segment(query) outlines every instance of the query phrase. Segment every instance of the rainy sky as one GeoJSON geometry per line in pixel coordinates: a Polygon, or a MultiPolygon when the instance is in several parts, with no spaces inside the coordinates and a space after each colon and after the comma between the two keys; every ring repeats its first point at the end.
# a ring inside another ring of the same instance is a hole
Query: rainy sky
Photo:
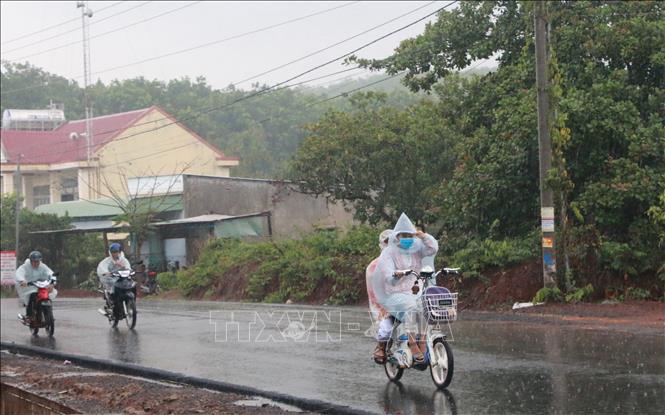
{"type": "MultiPolygon", "coordinates": [[[[93,82],[100,78],[103,82],[140,76],[150,79],[167,80],[176,78],[204,76],[214,88],[223,88],[233,83],[238,88],[248,88],[255,82],[272,85],[340,56],[426,16],[451,2],[377,1],[353,2],[222,2],[100,1],[87,3],[93,14],[89,21],[91,68],[93,82]],[[282,68],[275,68],[296,60],[282,68]]],[[[29,62],[51,72],[83,83],[83,58],[81,10],[75,1],[1,1],[1,59],[13,62],[29,62]]],[[[388,56],[402,40],[421,33],[433,15],[358,52],[360,56],[378,58],[388,56]]],[[[329,74],[348,67],[335,62],[311,73],[310,77],[329,74]]],[[[362,69],[343,75],[355,77],[368,75],[362,69]]],[[[335,79],[325,78],[314,85],[327,84],[335,79]]]]}

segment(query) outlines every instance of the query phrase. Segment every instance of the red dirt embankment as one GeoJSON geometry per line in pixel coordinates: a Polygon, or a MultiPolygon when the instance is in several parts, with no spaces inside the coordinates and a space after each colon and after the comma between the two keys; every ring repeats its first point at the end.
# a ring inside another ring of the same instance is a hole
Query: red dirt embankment
{"type": "MultiPolygon", "coordinates": [[[[501,269],[488,270],[484,274],[484,278],[440,278],[438,283],[460,293],[459,308],[463,310],[496,311],[501,312],[510,311],[515,302],[530,302],[542,286],[542,265],[538,262],[530,262],[501,269]]],[[[602,303],[603,299],[597,296],[593,302],[570,304],[548,304],[517,310],[518,313],[553,315],[570,320],[577,318],[599,319],[607,324],[622,323],[665,327],[665,303],[656,301],[637,301],[602,303]]],[[[190,300],[235,301],[247,301],[246,289],[251,269],[244,269],[230,274],[234,277],[218,281],[210,289],[200,290],[186,298],[190,300]]],[[[330,284],[324,281],[306,303],[312,304],[324,304],[331,293],[330,284]]],[[[98,297],[99,293],[81,290],[61,290],[61,297],[98,297]]],[[[358,276],[357,284],[361,289],[358,305],[367,305],[364,276],[358,276]]],[[[185,299],[178,291],[170,291],[151,297],[157,299],[185,299]]],[[[662,288],[657,288],[657,282],[643,283],[654,295],[663,296],[662,288]]],[[[619,281],[614,284],[625,290],[630,282],[626,281],[619,281]]]]}

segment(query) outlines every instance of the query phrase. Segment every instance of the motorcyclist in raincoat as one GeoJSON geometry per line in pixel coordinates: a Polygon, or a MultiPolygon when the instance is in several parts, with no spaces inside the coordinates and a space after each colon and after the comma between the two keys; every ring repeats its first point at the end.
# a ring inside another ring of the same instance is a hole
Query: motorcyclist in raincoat
{"type": "MultiPolygon", "coordinates": [[[[36,286],[28,285],[28,283],[38,281],[49,281],[53,275],[53,271],[46,265],[42,261],[42,254],[38,251],[32,251],[29,256],[22,265],[17,268],[15,275],[15,282],[16,288],[21,304],[26,306],[26,315],[20,317],[25,321],[29,321],[32,317],[35,300],[35,296],[38,290],[36,286]]],[[[49,289],[49,298],[54,299],[58,292],[51,286],[49,289]]]]}
{"type": "MultiPolygon", "coordinates": [[[[97,274],[101,283],[104,287],[107,310],[113,303],[114,284],[115,280],[112,276],[112,273],[121,270],[129,270],[131,266],[129,262],[125,257],[122,251],[122,246],[118,243],[112,243],[109,247],[109,256],[102,260],[98,265],[97,270],[97,274]]],[[[98,311],[102,314],[106,314],[110,311],[99,309],[98,311]]]]}
{"type": "MultiPolygon", "coordinates": [[[[415,334],[419,328],[417,318],[419,309],[416,296],[411,292],[416,279],[413,274],[405,275],[404,271],[409,270],[420,271],[422,264],[423,258],[434,256],[438,251],[438,243],[434,237],[416,229],[406,214],[402,213],[395,226],[389,238],[388,246],[382,252],[377,262],[375,275],[372,279],[379,304],[394,318],[403,323],[408,335],[408,343],[412,353],[414,361],[418,363],[424,361],[422,349],[425,345],[417,345],[415,334]]],[[[377,354],[385,356],[386,345],[391,335],[393,322],[391,318],[386,318],[379,325],[377,336],[377,354]]]]}

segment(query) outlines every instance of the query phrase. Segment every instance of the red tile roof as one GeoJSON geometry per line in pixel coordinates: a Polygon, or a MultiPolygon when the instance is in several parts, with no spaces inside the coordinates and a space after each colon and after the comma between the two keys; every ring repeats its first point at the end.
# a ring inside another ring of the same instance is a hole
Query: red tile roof
{"type": "MultiPolygon", "coordinates": [[[[16,163],[18,154],[22,154],[21,164],[49,164],[82,161],[87,160],[87,140],[83,134],[86,130],[86,120],[67,121],[53,131],[23,131],[3,130],[0,134],[8,163],[16,163]],[[73,133],[79,133],[79,138],[73,139],[69,136],[73,133]]],[[[93,154],[103,146],[117,136],[152,109],[148,108],[128,112],[92,118],[93,142],[91,146],[93,154]]]]}
{"type": "MultiPolygon", "coordinates": [[[[16,163],[19,154],[22,155],[21,164],[52,164],[82,161],[87,160],[87,140],[81,134],[86,132],[86,124],[85,120],[68,121],[53,131],[22,131],[4,130],[0,131],[0,137],[7,161],[7,163],[16,163]],[[73,133],[79,133],[79,138],[73,139],[69,136],[73,133]]],[[[153,107],[121,113],[92,118],[93,139],[91,155],[93,154],[122,133],[153,109],[157,110],[169,119],[175,121],[169,114],[157,107],[153,107]]],[[[188,129],[188,131],[218,154],[217,159],[232,160],[237,160],[237,158],[229,157],[188,129]]]]}

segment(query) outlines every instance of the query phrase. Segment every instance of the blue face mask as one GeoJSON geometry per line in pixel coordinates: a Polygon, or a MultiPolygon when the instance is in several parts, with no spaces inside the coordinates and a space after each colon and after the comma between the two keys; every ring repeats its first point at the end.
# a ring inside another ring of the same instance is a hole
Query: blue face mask
{"type": "Polygon", "coordinates": [[[414,238],[402,238],[399,240],[399,244],[400,248],[407,249],[408,249],[412,246],[414,242],[414,238]]]}

